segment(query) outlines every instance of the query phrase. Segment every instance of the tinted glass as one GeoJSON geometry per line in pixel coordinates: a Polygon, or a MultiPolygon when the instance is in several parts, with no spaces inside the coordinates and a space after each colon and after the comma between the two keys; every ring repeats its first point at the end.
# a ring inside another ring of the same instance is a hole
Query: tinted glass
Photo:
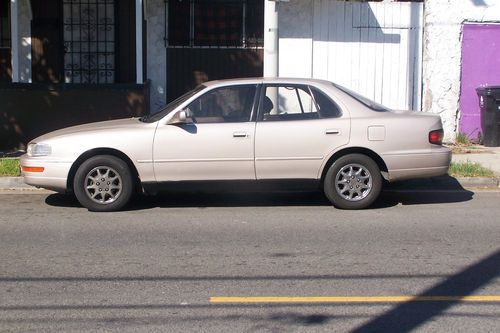
{"type": "Polygon", "coordinates": [[[390,109],[361,95],[351,90],[339,85],[335,84],[333,84],[334,86],[350,96],[374,111],[381,112],[391,111],[390,110],[390,109]]]}
{"type": "Polygon", "coordinates": [[[331,99],[318,89],[313,87],[310,87],[320,114],[320,118],[334,118],[339,117],[343,114],[340,109],[336,103],[331,100],[331,99]]]}

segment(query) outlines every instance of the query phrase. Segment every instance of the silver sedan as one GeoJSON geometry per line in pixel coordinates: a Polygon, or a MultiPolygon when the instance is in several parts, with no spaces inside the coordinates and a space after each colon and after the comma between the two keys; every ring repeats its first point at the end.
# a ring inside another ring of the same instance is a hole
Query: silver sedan
{"type": "Polygon", "coordinates": [[[257,184],[279,181],[284,184],[297,180],[303,180],[319,185],[335,207],[346,209],[361,209],[370,206],[379,195],[384,179],[390,182],[406,179],[443,175],[447,173],[451,157],[450,149],[442,146],[443,131],[440,116],[416,112],[391,110],[342,87],[327,81],[308,79],[267,79],[259,78],[207,82],[170,103],[158,113],[142,117],[93,123],[58,130],[37,138],[28,144],[28,151],[21,159],[23,176],[27,184],[62,192],[73,193],[82,205],[93,211],[114,211],[123,208],[136,192],[155,192],[167,186],[182,186],[209,182],[214,186],[226,182],[242,181],[257,184]]]}

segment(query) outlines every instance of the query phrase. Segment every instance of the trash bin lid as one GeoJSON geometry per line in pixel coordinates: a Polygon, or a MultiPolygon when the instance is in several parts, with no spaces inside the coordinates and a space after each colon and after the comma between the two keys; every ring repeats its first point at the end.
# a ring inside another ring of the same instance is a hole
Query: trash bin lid
{"type": "Polygon", "coordinates": [[[481,92],[485,94],[493,94],[499,92],[500,92],[500,84],[498,85],[490,85],[477,87],[476,90],[479,94],[481,92]]]}
{"type": "Polygon", "coordinates": [[[497,99],[500,99],[500,85],[484,85],[486,86],[481,86],[477,88],[476,89],[477,94],[485,96],[492,96],[497,99]]]}

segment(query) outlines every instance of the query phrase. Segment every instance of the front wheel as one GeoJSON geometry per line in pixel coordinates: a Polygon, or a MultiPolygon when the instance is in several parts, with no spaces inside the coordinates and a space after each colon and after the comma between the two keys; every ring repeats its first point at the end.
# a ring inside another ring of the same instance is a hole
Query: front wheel
{"type": "Polygon", "coordinates": [[[105,212],[121,210],[130,200],[133,194],[134,184],[132,174],[127,164],[122,160],[114,156],[108,155],[99,155],[91,158],[82,163],[78,169],[75,175],[73,187],[75,195],[80,203],[91,211],[105,212]]]}
{"type": "Polygon", "coordinates": [[[333,205],[338,208],[345,209],[363,209],[368,207],[376,200],[380,193],[382,186],[382,180],[379,167],[372,159],[365,155],[359,154],[350,154],[341,157],[332,164],[326,174],[324,181],[324,193],[333,205]]]}

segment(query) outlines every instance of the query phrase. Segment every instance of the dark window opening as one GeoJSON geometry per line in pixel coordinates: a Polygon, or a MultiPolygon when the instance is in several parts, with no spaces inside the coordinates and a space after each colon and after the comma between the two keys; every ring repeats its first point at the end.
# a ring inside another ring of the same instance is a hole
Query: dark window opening
{"type": "Polygon", "coordinates": [[[191,47],[226,47],[255,48],[263,46],[263,32],[264,4],[262,0],[220,0],[216,1],[200,0],[170,0],[168,4],[168,46],[191,47]]]}
{"type": "Polygon", "coordinates": [[[107,83],[114,83],[116,68],[115,51],[116,17],[114,0],[63,0],[64,55],[64,83],[88,83],[92,84],[107,83]]]}
{"type": "Polygon", "coordinates": [[[222,46],[240,46],[242,39],[243,3],[231,3],[227,4],[215,3],[197,3],[194,7],[194,44],[198,46],[209,46],[213,45],[222,46]]]}
{"type": "Polygon", "coordinates": [[[10,0],[0,0],[0,82],[12,82],[11,51],[11,43],[10,20],[10,0]]]}
{"type": "Polygon", "coordinates": [[[0,0],[0,48],[11,48],[11,43],[10,20],[10,0],[0,0]]]}

